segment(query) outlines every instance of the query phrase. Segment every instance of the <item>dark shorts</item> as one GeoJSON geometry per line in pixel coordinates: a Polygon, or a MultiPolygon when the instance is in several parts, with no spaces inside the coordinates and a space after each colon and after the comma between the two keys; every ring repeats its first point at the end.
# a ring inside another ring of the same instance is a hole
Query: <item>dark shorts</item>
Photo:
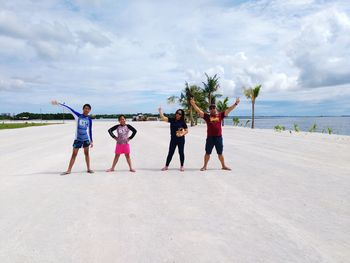
{"type": "Polygon", "coordinates": [[[222,136],[208,136],[206,140],[206,143],[205,148],[206,154],[210,155],[211,154],[214,147],[215,146],[216,151],[218,155],[221,155],[223,152],[223,140],[222,136]]]}
{"type": "Polygon", "coordinates": [[[82,147],[85,148],[90,146],[90,141],[88,140],[84,141],[74,140],[73,144],[73,148],[74,148],[78,149],[82,147]]]}

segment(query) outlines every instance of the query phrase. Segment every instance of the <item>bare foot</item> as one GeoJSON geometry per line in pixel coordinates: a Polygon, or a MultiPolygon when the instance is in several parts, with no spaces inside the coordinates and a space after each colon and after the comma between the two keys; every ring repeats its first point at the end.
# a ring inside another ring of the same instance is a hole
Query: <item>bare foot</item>
{"type": "Polygon", "coordinates": [[[226,166],[225,166],[221,168],[223,169],[221,170],[226,170],[231,171],[232,169],[226,166]]]}
{"type": "Polygon", "coordinates": [[[87,173],[93,174],[95,172],[92,170],[87,170],[87,173]]]}
{"type": "Polygon", "coordinates": [[[115,170],[112,168],[110,168],[105,171],[107,172],[113,172],[115,170]]]}
{"type": "Polygon", "coordinates": [[[133,173],[137,171],[134,169],[130,169],[130,172],[134,172],[133,173]]]}
{"type": "Polygon", "coordinates": [[[206,167],[202,167],[200,170],[200,171],[204,171],[208,169],[206,167]]]}
{"type": "Polygon", "coordinates": [[[161,171],[165,171],[168,170],[168,167],[166,166],[162,168],[161,171]]]}
{"type": "Polygon", "coordinates": [[[65,171],[67,172],[63,172],[60,174],[61,176],[68,175],[72,172],[68,171],[65,171]]]}
{"type": "Polygon", "coordinates": [[[183,166],[181,166],[180,169],[181,172],[184,172],[185,170],[183,166]]]}

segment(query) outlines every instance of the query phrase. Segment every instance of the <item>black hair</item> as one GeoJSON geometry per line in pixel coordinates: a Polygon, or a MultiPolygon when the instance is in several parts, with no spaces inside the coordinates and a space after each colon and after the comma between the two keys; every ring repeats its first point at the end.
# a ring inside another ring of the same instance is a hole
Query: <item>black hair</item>
{"type": "Polygon", "coordinates": [[[123,115],[119,115],[118,118],[119,122],[121,118],[124,117],[126,119],[125,115],[121,114],[123,115]]]}
{"type": "Polygon", "coordinates": [[[89,104],[84,104],[83,109],[86,107],[88,107],[91,111],[91,105],[89,104]]]}
{"type": "Polygon", "coordinates": [[[185,113],[183,109],[180,109],[176,110],[175,114],[176,116],[176,112],[179,112],[180,110],[181,114],[181,119],[179,120],[185,121],[185,113]]]}
{"type": "Polygon", "coordinates": [[[211,104],[209,107],[209,109],[214,108],[216,108],[216,105],[215,104],[211,104]]]}

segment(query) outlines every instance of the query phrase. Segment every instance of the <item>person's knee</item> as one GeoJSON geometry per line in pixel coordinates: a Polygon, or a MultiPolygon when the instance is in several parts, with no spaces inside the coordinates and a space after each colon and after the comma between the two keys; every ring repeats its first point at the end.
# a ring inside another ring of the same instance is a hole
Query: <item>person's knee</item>
{"type": "Polygon", "coordinates": [[[130,154],[125,154],[125,157],[128,159],[130,159],[130,154]]]}
{"type": "Polygon", "coordinates": [[[214,147],[206,147],[205,150],[206,155],[211,155],[213,148],[214,147]]]}

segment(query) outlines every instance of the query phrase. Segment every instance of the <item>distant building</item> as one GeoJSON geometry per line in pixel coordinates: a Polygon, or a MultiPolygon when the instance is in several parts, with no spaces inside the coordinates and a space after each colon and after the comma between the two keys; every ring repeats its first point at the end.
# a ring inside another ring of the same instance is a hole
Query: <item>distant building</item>
{"type": "Polygon", "coordinates": [[[153,117],[149,116],[149,117],[140,113],[141,114],[139,114],[135,116],[133,116],[132,121],[158,121],[158,117],[153,117]]]}
{"type": "Polygon", "coordinates": [[[147,121],[158,121],[158,117],[147,117],[147,121]]]}
{"type": "Polygon", "coordinates": [[[132,121],[145,121],[146,120],[146,116],[143,115],[143,114],[139,114],[135,116],[133,116],[132,121]]]}

